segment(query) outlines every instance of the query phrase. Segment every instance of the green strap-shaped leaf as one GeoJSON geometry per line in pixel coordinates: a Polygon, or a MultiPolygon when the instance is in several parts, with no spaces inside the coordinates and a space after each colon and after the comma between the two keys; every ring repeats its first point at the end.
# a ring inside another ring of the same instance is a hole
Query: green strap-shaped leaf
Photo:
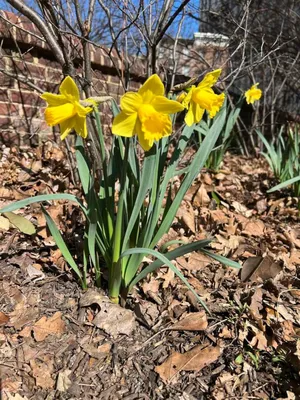
{"type": "Polygon", "coordinates": [[[135,202],[127,227],[124,237],[123,242],[122,251],[126,248],[128,241],[140,212],[141,208],[142,207],[147,193],[152,184],[153,175],[154,171],[154,167],[156,158],[155,149],[151,150],[146,153],[144,161],[142,173],[141,180],[139,188],[135,202]]]}
{"type": "Polygon", "coordinates": [[[59,194],[54,194],[40,195],[21,200],[10,204],[4,207],[0,210],[0,213],[9,212],[14,211],[18,209],[23,208],[31,204],[36,203],[47,201],[56,200],[69,200],[78,204],[86,215],[87,211],[80,200],[75,196],[70,194],[61,193],[59,194]]]}
{"type": "Polygon", "coordinates": [[[82,275],[78,267],[68,249],[64,241],[60,232],[57,227],[52,218],[43,206],[42,207],[42,211],[44,215],[51,234],[57,246],[60,250],[63,256],[72,269],[76,274],[82,283],[82,275]]]}
{"type": "Polygon", "coordinates": [[[134,248],[136,249],[131,249],[127,250],[121,254],[120,259],[127,256],[134,254],[143,254],[148,255],[150,254],[157,258],[164,264],[168,266],[182,281],[195,296],[199,302],[208,313],[210,313],[205,303],[199,296],[183,275],[169,260],[166,256],[158,252],[158,251],[145,248],[134,248]]]}
{"type": "MultiPolygon", "coordinates": [[[[134,267],[136,268],[127,268],[125,279],[125,285],[131,288],[138,282],[142,279],[146,277],[147,275],[163,265],[163,264],[160,260],[156,260],[144,269],[136,276],[136,272],[139,268],[139,264],[134,267]]],[[[163,254],[169,260],[173,260],[188,253],[201,249],[208,245],[212,241],[208,239],[198,241],[180,246],[178,248],[163,254]]]]}
{"type": "Polygon", "coordinates": [[[149,247],[153,248],[166,231],[167,232],[173,222],[174,218],[181,203],[187,191],[191,185],[201,169],[204,165],[216,142],[223,128],[225,120],[226,112],[226,108],[222,107],[222,108],[215,118],[216,118],[215,122],[210,129],[209,134],[205,138],[201,146],[197,152],[190,166],[190,170],[186,175],[174,200],[173,203],[164,219],[161,224],[149,247]]]}
{"type": "Polygon", "coordinates": [[[77,134],[76,145],[76,154],[77,166],[81,182],[83,189],[85,195],[87,195],[89,190],[91,177],[91,169],[89,165],[88,161],[86,157],[82,138],[78,135],[77,134]]]}
{"type": "Polygon", "coordinates": [[[279,190],[295,183],[299,181],[300,181],[300,176],[296,176],[298,177],[295,177],[279,184],[267,191],[267,193],[271,193],[275,191],[279,190]]]}

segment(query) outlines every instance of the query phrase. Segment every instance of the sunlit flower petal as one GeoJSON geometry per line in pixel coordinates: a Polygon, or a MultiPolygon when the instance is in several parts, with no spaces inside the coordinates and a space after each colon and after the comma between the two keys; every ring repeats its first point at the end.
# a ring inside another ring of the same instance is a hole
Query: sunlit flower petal
{"type": "Polygon", "coordinates": [[[215,70],[206,74],[201,82],[199,83],[198,88],[211,88],[217,81],[222,71],[221,69],[216,69],[218,70],[215,70]]]}
{"type": "Polygon", "coordinates": [[[257,101],[261,98],[262,94],[262,90],[261,90],[256,87],[260,84],[259,83],[255,83],[249,90],[248,89],[245,93],[246,100],[247,104],[252,104],[256,101],[257,101]]]}
{"type": "Polygon", "coordinates": [[[145,139],[145,136],[142,130],[138,128],[137,129],[137,133],[139,142],[144,151],[149,151],[152,147],[154,143],[154,140],[149,140],[145,139]]]}
{"type": "Polygon", "coordinates": [[[135,127],[138,115],[137,113],[127,114],[122,111],[114,118],[112,128],[112,133],[116,135],[127,137],[131,137],[135,135],[135,127]]]}
{"type": "Polygon", "coordinates": [[[155,75],[150,76],[138,91],[138,94],[142,96],[143,100],[143,103],[151,103],[151,102],[155,96],[163,96],[164,94],[164,88],[163,84],[161,80],[157,74],[153,74],[155,75]]]}
{"type": "Polygon", "coordinates": [[[45,111],[45,119],[48,125],[50,126],[54,126],[63,122],[70,118],[72,118],[76,113],[76,109],[73,104],[69,103],[67,103],[62,105],[53,107],[48,107],[45,111]]]}
{"type": "Polygon", "coordinates": [[[154,74],[142,86],[137,93],[129,92],[124,95],[121,100],[121,113],[115,117],[113,122],[112,131],[115,135],[130,137],[137,135],[142,148],[147,152],[153,145],[154,141],[160,140],[162,137],[169,136],[172,132],[172,122],[169,115],[176,113],[184,109],[183,105],[176,101],[167,99],[164,95],[164,87],[158,75],[154,74]]]}
{"type": "Polygon", "coordinates": [[[88,113],[92,112],[93,108],[91,107],[85,107],[79,103],[80,99],[79,95],[79,91],[74,81],[71,77],[66,77],[60,86],[59,90],[60,94],[54,94],[46,92],[40,96],[49,104],[45,111],[45,120],[49,126],[60,124],[61,135],[61,139],[64,140],[70,132],[74,129],[76,133],[84,138],[87,138],[87,130],[86,117],[88,113]]]}
{"type": "Polygon", "coordinates": [[[53,106],[59,106],[68,103],[68,101],[65,96],[61,95],[53,94],[48,92],[44,92],[40,97],[48,103],[48,106],[52,107],[53,106]]]}
{"type": "Polygon", "coordinates": [[[192,126],[194,123],[195,122],[194,117],[194,113],[192,107],[190,107],[187,112],[185,116],[185,122],[187,125],[188,126],[192,126]]]}
{"type": "Polygon", "coordinates": [[[137,93],[131,92],[127,92],[121,99],[121,110],[128,114],[130,113],[137,112],[139,108],[142,104],[143,100],[142,101],[142,96],[137,93]]]}
{"type": "Polygon", "coordinates": [[[151,103],[151,104],[157,112],[168,114],[173,114],[181,111],[184,109],[183,105],[178,102],[179,101],[170,100],[163,96],[156,96],[151,103]]]}
{"type": "Polygon", "coordinates": [[[75,101],[79,102],[80,99],[78,87],[77,86],[73,79],[69,76],[67,76],[60,85],[59,90],[60,93],[71,101],[75,101]]]}
{"type": "Polygon", "coordinates": [[[185,119],[186,124],[190,126],[194,123],[198,123],[202,119],[205,109],[209,114],[210,118],[213,118],[222,106],[225,98],[225,94],[216,94],[211,87],[215,84],[222,70],[218,69],[205,75],[204,79],[197,87],[193,86],[189,89],[188,95],[184,98],[183,103],[184,107],[188,109],[185,119]]]}
{"type": "Polygon", "coordinates": [[[86,117],[81,117],[78,115],[72,118],[74,118],[74,129],[78,135],[85,139],[86,138],[88,134],[87,132],[87,128],[86,117]]]}

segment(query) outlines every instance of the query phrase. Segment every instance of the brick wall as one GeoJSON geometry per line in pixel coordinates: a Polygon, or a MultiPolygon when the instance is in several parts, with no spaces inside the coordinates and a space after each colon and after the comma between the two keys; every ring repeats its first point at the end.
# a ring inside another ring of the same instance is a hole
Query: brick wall
{"type": "MultiPolygon", "coordinates": [[[[39,97],[40,93],[33,87],[56,93],[63,77],[61,65],[56,61],[37,28],[26,17],[19,17],[12,13],[0,11],[5,20],[9,20],[11,25],[0,18],[0,40],[1,44],[0,53],[0,142],[9,145],[33,145],[48,137],[57,140],[57,132],[47,126],[43,118],[45,102],[39,97]],[[19,76],[22,81],[14,79],[15,74],[19,76]],[[30,35],[24,30],[30,30],[30,35]]],[[[93,72],[93,95],[112,95],[118,99],[124,92],[114,64],[121,69],[120,60],[116,57],[109,58],[103,49],[92,47],[90,52],[93,72]]],[[[133,65],[129,88],[135,90],[139,88],[146,76],[144,64],[139,60],[133,65]]],[[[82,64],[80,43],[73,38],[69,38],[72,45],[70,48],[72,57],[79,76],[81,76],[82,64]]],[[[103,105],[104,124],[109,125],[111,119],[107,106],[103,105]]]]}

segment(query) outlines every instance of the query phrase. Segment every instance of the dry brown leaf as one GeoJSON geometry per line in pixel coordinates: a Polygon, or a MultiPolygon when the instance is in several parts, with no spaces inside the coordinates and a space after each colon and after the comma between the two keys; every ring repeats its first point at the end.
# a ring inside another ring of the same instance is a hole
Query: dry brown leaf
{"type": "Polygon", "coordinates": [[[53,316],[47,319],[47,317],[43,316],[40,320],[35,323],[32,329],[33,329],[33,333],[35,340],[39,342],[45,340],[45,338],[49,335],[54,335],[60,337],[65,331],[65,324],[63,320],[61,319],[62,313],[60,312],[56,312],[53,316]]]}
{"type": "Polygon", "coordinates": [[[211,243],[211,247],[216,249],[219,250],[223,250],[222,254],[226,256],[229,252],[238,248],[241,240],[240,236],[233,235],[229,236],[229,239],[224,238],[222,235],[215,235],[215,238],[219,241],[217,242],[213,242],[211,243]]]}
{"type": "Polygon", "coordinates": [[[8,400],[28,400],[28,397],[25,396],[25,397],[22,396],[17,393],[14,395],[13,395],[9,393],[4,390],[5,395],[6,393],[7,399],[8,400]]]}
{"type": "Polygon", "coordinates": [[[197,312],[188,314],[182,319],[174,324],[170,329],[174,330],[195,331],[201,331],[206,329],[208,325],[207,319],[205,311],[199,311],[201,312],[197,312]]]}
{"type": "Polygon", "coordinates": [[[217,347],[200,345],[195,347],[191,350],[183,354],[176,352],[170,355],[164,363],[154,369],[159,375],[161,379],[165,382],[170,382],[181,371],[199,371],[217,360],[221,354],[221,350],[219,346],[215,346],[217,347]]]}
{"type": "Polygon", "coordinates": [[[109,298],[103,294],[93,289],[88,289],[82,296],[79,301],[80,307],[85,307],[89,306],[93,304],[97,304],[100,306],[101,306],[103,302],[108,302],[109,300],[109,298]]]}
{"type": "Polygon", "coordinates": [[[56,390],[63,392],[67,391],[71,386],[72,384],[72,382],[69,377],[71,375],[72,371],[68,369],[59,372],[57,377],[56,390]]]}
{"type": "Polygon", "coordinates": [[[281,257],[286,267],[290,270],[294,270],[297,265],[300,265],[300,251],[298,250],[293,249],[291,252],[290,256],[289,256],[286,254],[282,254],[281,257]]]}
{"type": "Polygon", "coordinates": [[[240,203],[236,201],[233,201],[231,204],[237,212],[247,218],[251,216],[253,212],[252,210],[247,209],[247,207],[246,207],[240,203]]]}
{"type": "Polygon", "coordinates": [[[255,320],[259,320],[262,319],[262,314],[261,316],[260,312],[263,308],[262,299],[263,301],[263,292],[261,288],[257,288],[251,298],[250,308],[250,312],[252,316],[253,316],[255,320]]]}
{"type": "Polygon", "coordinates": [[[10,320],[9,325],[14,327],[17,330],[22,328],[23,326],[33,322],[36,318],[38,314],[38,310],[36,308],[30,307],[27,306],[24,299],[22,301],[17,304],[13,312],[9,313],[10,320]]]}
{"type": "Polygon", "coordinates": [[[274,278],[277,274],[281,272],[282,268],[279,264],[273,261],[271,257],[264,257],[266,258],[258,257],[249,257],[244,263],[241,272],[241,278],[242,282],[249,281],[247,280],[254,281],[259,278],[264,281],[268,279],[274,278]]]}
{"type": "Polygon", "coordinates": [[[102,303],[100,310],[92,322],[96,326],[100,329],[103,329],[105,332],[114,337],[120,334],[131,335],[136,326],[134,314],[131,310],[120,307],[118,304],[108,303],[102,303]]]}
{"type": "Polygon", "coordinates": [[[204,184],[202,184],[199,188],[194,197],[193,202],[193,203],[196,207],[200,207],[208,205],[210,202],[210,198],[208,195],[204,184]]]}
{"type": "Polygon", "coordinates": [[[0,230],[8,231],[10,227],[10,223],[8,219],[0,215],[0,230]]]}
{"type": "Polygon", "coordinates": [[[186,205],[186,204],[179,208],[179,209],[176,215],[178,218],[185,226],[187,228],[192,232],[195,233],[195,216],[194,211],[191,205],[189,206],[186,205]]]}
{"type": "Polygon", "coordinates": [[[212,259],[211,259],[207,256],[201,253],[196,253],[194,252],[190,254],[188,262],[185,264],[184,269],[192,271],[198,271],[204,268],[208,265],[212,264],[212,259]]]}
{"type": "Polygon", "coordinates": [[[0,312],[0,326],[5,325],[7,324],[10,319],[9,316],[2,312],[0,312]]]}
{"type": "MultiPolygon", "coordinates": [[[[174,286],[175,278],[175,274],[173,270],[171,268],[167,267],[167,272],[165,273],[159,273],[159,275],[158,275],[160,279],[163,279],[163,283],[162,287],[165,289],[169,287],[170,286],[174,286]]],[[[172,262],[174,262],[173,260],[172,262]]]]}
{"type": "Polygon", "coordinates": [[[260,220],[255,220],[257,221],[250,221],[246,224],[242,233],[249,236],[256,236],[260,237],[264,236],[265,227],[264,223],[260,220]]]}
{"type": "Polygon", "coordinates": [[[159,290],[160,283],[158,279],[156,279],[153,277],[152,276],[149,282],[145,282],[141,285],[144,293],[146,294],[150,292],[155,293],[157,293],[159,290]]]}
{"type": "Polygon", "coordinates": [[[215,223],[220,224],[224,224],[228,223],[229,219],[228,217],[222,210],[218,209],[216,210],[210,210],[210,214],[211,218],[215,223]]]}
{"type": "Polygon", "coordinates": [[[236,233],[237,228],[238,224],[236,222],[235,224],[235,219],[236,218],[232,217],[228,219],[228,224],[225,225],[224,229],[227,233],[229,235],[235,235],[236,233]]]}
{"type": "Polygon", "coordinates": [[[53,372],[53,367],[54,361],[52,357],[50,355],[46,354],[46,355],[41,356],[40,355],[38,359],[30,360],[30,365],[32,369],[32,374],[36,381],[36,385],[44,389],[53,389],[55,383],[51,376],[53,372]]]}
{"type": "Polygon", "coordinates": [[[103,352],[100,348],[96,348],[93,344],[89,343],[85,343],[81,346],[83,350],[92,357],[96,359],[101,360],[105,359],[109,353],[111,348],[111,345],[103,347],[103,352]]]}

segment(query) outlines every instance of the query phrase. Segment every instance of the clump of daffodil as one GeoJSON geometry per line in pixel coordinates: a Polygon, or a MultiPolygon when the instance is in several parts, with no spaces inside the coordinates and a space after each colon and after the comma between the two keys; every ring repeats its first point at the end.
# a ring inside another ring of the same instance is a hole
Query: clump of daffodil
{"type": "Polygon", "coordinates": [[[121,112],[114,118],[112,128],[113,134],[126,137],[132,137],[137,133],[140,145],[146,152],[152,147],[154,142],[172,133],[172,123],[169,115],[183,110],[184,108],[179,102],[167,99],[164,95],[164,87],[162,82],[158,75],[154,74],[147,80],[137,92],[127,92],[121,99],[121,112]]]}
{"type": "Polygon", "coordinates": [[[257,88],[257,87],[259,84],[260,83],[255,83],[257,84],[252,85],[250,89],[245,92],[245,95],[247,104],[252,104],[256,101],[257,101],[261,98],[262,94],[262,90],[257,88]]]}
{"type": "MultiPolygon", "coordinates": [[[[59,94],[54,94],[46,92],[41,95],[41,98],[45,100],[48,104],[48,105],[45,111],[45,119],[48,125],[51,126],[60,125],[61,137],[62,140],[66,138],[69,133],[74,129],[76,133],[84,138],[87,138],[87,131],[86,116],[94,109],[89,106],[83,106],[80,101],[79,91],[77,86],[73,79],[69,76],[67,76],[60,85],[59,90],[59,94]]],[[[89,104],[94,104],[94,102],[90,100],[89,104]]],[[[88,98],[85,102],[88,102],[88,98]]]]}
{"type": "Polygon", "coordinates": [[[188,92],[182,102],[183,106],[188,109],[185,119],[186,124],[189,126],[199,122],[202,118],[205,110],[209,113],[209,117],[213,118],[220,109],[223,104],[225,97],[224,93],[218,95],[213,91],[212,87],[217,81],[221,73],[221,69],[218,69],[206,74],[202,81],[197,86],[193,85],[188,89],[188,92]]]}

